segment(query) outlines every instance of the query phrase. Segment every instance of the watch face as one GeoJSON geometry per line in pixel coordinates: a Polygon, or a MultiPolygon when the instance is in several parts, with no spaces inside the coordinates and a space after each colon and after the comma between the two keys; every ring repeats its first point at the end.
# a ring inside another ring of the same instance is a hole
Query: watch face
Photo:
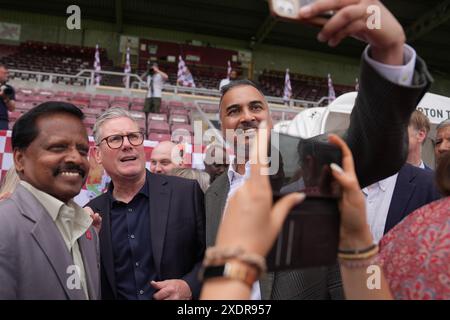
{"type": "Polygon", "coordinates": [[[257,268],[245,263],[241,263],[235,261],[231,262],[227,262],[225,265],[215,266],[210,266],[204,267],[203,272],[201,272],[200,280],[202,281],[210,278],[221,277],[242,281],[251,287],[256,280],[258,279],[259,273],[257,268]]]}

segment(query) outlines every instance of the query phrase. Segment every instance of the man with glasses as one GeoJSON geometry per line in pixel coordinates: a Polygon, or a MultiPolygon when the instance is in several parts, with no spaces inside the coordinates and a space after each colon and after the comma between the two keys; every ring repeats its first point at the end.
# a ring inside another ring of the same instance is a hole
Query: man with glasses
{"type": "Polygon", "coordinates": [[[102,216],[102,227],[100,233],[102,298],[107,299],[194,299],[198,297],[200,289],[200,283],[196,277],[203,258],[205,247],[205,222],[203,193],[196,181],[169,176],[153,174],[145,169],[144,136],[135,120],[129,112],[120,108],[110,108],[99,117],[94,127],[94,137],[96,145],[95,158],[111,178],[111,183],[106,193],[90,201],[87,206],[102,216]]]}

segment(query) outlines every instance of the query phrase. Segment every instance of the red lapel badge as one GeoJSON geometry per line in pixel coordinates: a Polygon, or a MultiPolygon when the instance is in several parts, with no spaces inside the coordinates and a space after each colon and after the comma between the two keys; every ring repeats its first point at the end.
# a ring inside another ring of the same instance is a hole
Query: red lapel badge
{"type": "Polygon", "coordinates": [[[92,240],[92,234],[90,230],[87,230],[85,234],[86,234],[86,238],[89,240],[92,240]]]}

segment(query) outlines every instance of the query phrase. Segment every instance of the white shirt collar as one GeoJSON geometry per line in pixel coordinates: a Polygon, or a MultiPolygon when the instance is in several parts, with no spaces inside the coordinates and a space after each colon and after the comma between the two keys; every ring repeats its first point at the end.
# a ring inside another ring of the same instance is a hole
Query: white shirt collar
{"type": "Polygon", "coordinates": [[[250,163],[248,160],[245,164],[245,174],[243,175],[239,174],[235,169],[234,158],[234,156],[230,156],[230,164],[227,173],[228,179],[231,186],[236,178],[241,179],[243,178],[245,180],[249,178],[250,174],[250,163]]]}

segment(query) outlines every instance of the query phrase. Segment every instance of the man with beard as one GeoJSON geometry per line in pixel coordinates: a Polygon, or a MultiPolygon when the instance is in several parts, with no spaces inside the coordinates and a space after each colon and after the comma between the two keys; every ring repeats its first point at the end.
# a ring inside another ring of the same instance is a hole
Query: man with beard
{"type": "MultiPolygon", "coordinates": [[[[346,2],[323,0],[303,8],[301,12],[301,19],[309,19],[331,10],[337,12],[324,26],[318,36],[319,41],[335,46],[347,36],[354,36],[369,43],[363,53],[360,80],[360,89],[350,120],[350,125],[344,136],[354,155],[356,171],[361,188],[389,176],[398,171],[405,161],[408,149],[406,128],[411,114],[429,87],[431,80],[424,63],[410,46],[405,45],[404,31],[396,19],[379,1],[365,0],[351,0],[346,2]],[[366,27],[367,7],[374,4],[380,8],[383,19],[383,27],[379,29],[370,29],[366,27]]],[[[254,134],[261,122],[266,120],[268,129],[273,128],[267,101],[259,88],[247,79],[234,82],[223,88],[220,104],[220,116],[223,134],[230,145],[235,147],[238,155],[237,160],[230,164],[228,171],[218,177],[205,194],[207,246],[213,246],[226,204],[233,193],[248,179],[249,171],[248,156],[239,160],[239,152],[246,151],[247,156],[249,140],[247,136],[254,134]]],[[[342,299],[343,295],[338,265],[328,268],[315,268],[285,272],[268,273],[253,285],[252,299],[342,299]]]]}
{"type": "Polygon", "coordinates": [[[80,192],[89,171],[89,163],[87,157],[89,149],[88,137],[82,121],[83,115],[79,109],[71,104],[59,102],[46,102],[34,108],[19,118],[14,126],[12,134],[12,146],[14,154],[14,164],[20,178],[20,183],[9,199],[2,201],[0,207],[0,299],[39,299],[76,300],[99,299],[100,289],[98,239],[96,233],[92,227],[92,218],[72,200],[80,192]]]}

